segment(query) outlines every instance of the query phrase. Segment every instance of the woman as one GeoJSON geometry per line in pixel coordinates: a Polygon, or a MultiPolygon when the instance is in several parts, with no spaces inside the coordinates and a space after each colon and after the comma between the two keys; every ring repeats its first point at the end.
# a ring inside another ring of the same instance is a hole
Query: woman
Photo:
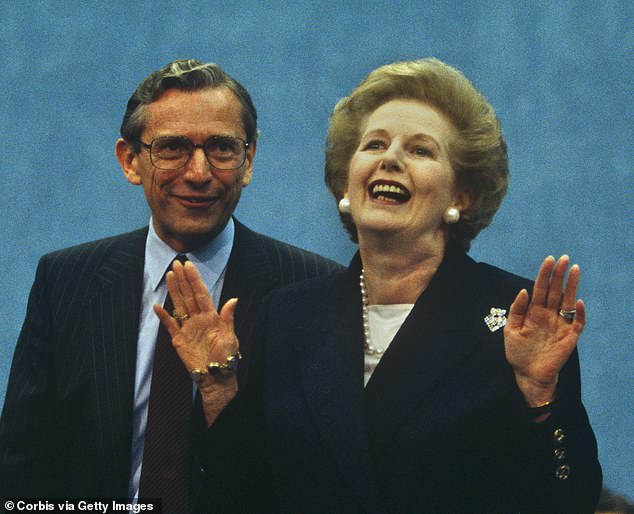
{"type": "MultiPolygon", "coordinates": [[[[318,281],[309,281],[274,292],[263,306],[260,328],[261,347],[248,355],[251,380],[241,385],[239,396],[252,406],[261,401],[268,462],[279,512],[593,512],[602,482],[595,441],[581,400],[576,343],[585,323],[585,305],[575,297],[580,267],[573,265],[565,281],[569,258],[545,258],[534,284],[486,264],[477,263],[465,254],[473,238],[490,222],[506,191],[508,170],[505,144],[493,109],[462,74],[436,59],[391,64],[373,71],[352,94],[338,103],[330,120],[326,156],[326,182],[338,202],[342,220],[360,249],[346,272],[318,281]]],[[[181,327],[159,309],[162,321],[169,326],[184,363],[190,370],[235,351],[229,308],[220,315],[222,337],[187,337],[188,324],[212,327],[213,309],[185,299],[205,294],[192,266],[176,269],[169,292],[185,291],[176,307],[190,316],[181,327]]],[[[207,423],[233,398],[235,382],[222,397],[223,384],[206,377],[206,387],[221,399],[207,423]]]]}

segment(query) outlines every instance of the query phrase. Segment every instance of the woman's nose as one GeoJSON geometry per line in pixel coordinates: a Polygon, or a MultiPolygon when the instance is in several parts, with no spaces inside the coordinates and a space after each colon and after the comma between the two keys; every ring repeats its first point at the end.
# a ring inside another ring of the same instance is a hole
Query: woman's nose
{"type": "Polygon", "coordinates": [[[389,171],[400,171],[403,169],[403,165],[402,161],[403,157],[403,149],[399,145],[395,144],[391,144],[386,150],[383,156],[381,163],[381,167],[389,171]]]}

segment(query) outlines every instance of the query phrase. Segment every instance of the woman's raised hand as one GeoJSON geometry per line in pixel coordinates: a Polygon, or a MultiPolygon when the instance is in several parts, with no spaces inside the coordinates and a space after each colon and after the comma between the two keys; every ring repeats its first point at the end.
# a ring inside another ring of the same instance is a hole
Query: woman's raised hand
{"type": "Polygon", "coordinates": [[[529,406],[534,407],[554,400],[559,372],[573,352],[586,321],[586,313],[583,301],[576,298],[580,269],[576,264],[571,267],[566,282],[565,277],[569,262],[568,256],[564,255],[555,264],[555,260],[551,255],[543,261],[536,279],[532,297],[529,302],[529,293],[525,290],[520,291],[511,307],[504,331],[505,351],[507,360],[513,368],[517,383],[529,406]]]}

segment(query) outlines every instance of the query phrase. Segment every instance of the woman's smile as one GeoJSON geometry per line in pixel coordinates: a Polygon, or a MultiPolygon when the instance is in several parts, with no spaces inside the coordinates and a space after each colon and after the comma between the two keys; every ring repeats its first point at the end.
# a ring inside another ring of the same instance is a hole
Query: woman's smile
{"type": "Polygon", "coordinates": [[[410,200],[411,195],[407,188],[398,182],[382,180],[376,180],[371,183],[368,189],[369,194],[372,199],[391,204],[403,204],[410,200]]]}

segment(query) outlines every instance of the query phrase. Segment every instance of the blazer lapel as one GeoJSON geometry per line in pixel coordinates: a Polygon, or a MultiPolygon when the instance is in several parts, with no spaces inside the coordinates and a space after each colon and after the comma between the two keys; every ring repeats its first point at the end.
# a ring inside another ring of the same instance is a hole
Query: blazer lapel
{"type": "Polygon", "coordinates": [[[319,300],[317,311],[312,318],[315,322],[297,340],[301,346],[298,352],[303,380],[302,386],[312,414],[332,459],[336,462],[341,476],[345,478],[361,504],[367,504],[370,512],[380,505],[376,492],[369,451],[369,441],[364,408],[361,306],[358,288],[358,274],[349,270],[344,283],[338,282],[338,288],[319,300]],[[341,308],[333,310],[333,305],[341,308]]]}
{"type": "Polygon", "coordinates": [[[394,434],[417,407],[451,371],[458,366],[486,339],[487,331],[482,318],[486,314],[472,282],[474,262],[459,250],[448,248],[447,255],[428,287],[423,293],[400,329],[375,370],[366,388],[366,405],[370,430],[375,448],[381,448],[388,444],[394,434]],[[482,317],[474,316],[474,307],[477,312],[482,311],[482,317]]]}
{"type": "Polygon", "coordinates": [[[90,322],[90,338],[92,357],[94,391],[96,395],[93,412],[97,425],[101,430],[95,435],[96,451],[100,456],[99,461],[103,463],[104,475],[103,479],[112,483],[114,489],[103,488],[107,490],[119,490],[123,496],[127,495],[131,448],[135,366],[142,287],[144,252],[147,228],[123,236],[115,241],[112,249],[95,272],[99,287],[89,301],[87,308],[90,322]]]}

